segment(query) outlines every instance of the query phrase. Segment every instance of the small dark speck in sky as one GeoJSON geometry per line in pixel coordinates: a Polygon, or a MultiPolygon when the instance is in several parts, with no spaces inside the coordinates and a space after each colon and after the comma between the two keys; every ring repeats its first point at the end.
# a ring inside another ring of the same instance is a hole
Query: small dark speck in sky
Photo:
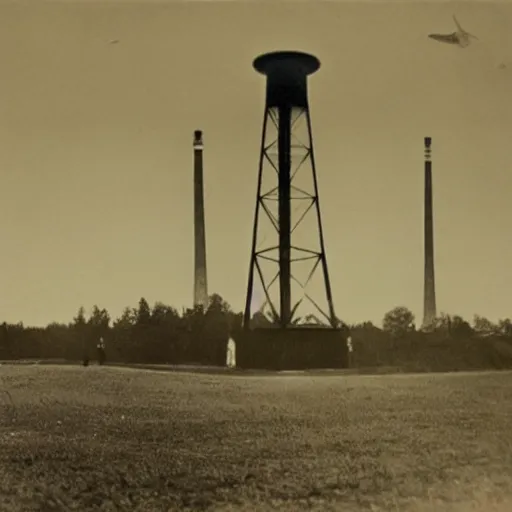
{"type": "Polygon", "coordinates": [[[118,44],[119,42],[119,40],[117,39],[113,39],[115,40],[111,40],[110,39],[109,44],[118,44]]]}

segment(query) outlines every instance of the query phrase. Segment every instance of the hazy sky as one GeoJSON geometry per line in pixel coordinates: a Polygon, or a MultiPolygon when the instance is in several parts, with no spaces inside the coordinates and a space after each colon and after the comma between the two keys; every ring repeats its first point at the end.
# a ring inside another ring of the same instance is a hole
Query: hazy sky
{"type": "Polygon", "coordinates": [[[266,51],[293,49],[315,53],[323,67],[309,81],[311,113],[327,253],[337,314],[347,322],[380,321],[386,311],[397,305],[409,306],[421,322],[423,289],[423,136],[433,136],[436,289],[438,310],[470,317],[476,312],[494,319],[512,315],[512,135],[512,5],[480,3],[209,2],[0,2],[0,174],[1,178],[0,227],[0,320],[36,325],[70,320],[80,305],[106,307],[114,317],[141,297],[187,307],[193,299],[192,130],[203,129],[205,142],[205,181],[209,291],[221,293],[238,311],[242,309],[246,289],[265,89],[264,78],[252,69],[252,58],[266,51]],[[428,40],[428,32],[452,32],[454,12],[463,26],[481,39],[465,50],[428,40]]]}

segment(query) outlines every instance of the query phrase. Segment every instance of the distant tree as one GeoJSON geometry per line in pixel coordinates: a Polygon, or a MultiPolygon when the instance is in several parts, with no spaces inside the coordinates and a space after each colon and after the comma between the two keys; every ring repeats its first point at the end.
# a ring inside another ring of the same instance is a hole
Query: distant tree
{"type": "Polygon", "coordinates": [[[243,325],[243,313],[241,312],[237,313],[231,312],[229,316],[230,322],[230,335],[233,336],[237,335],[242,331],[243,325]]]}
{"type": "Polygon", "coordinates": [[[435,318],[434,323],[434,330],[438,331],[442,331],[448,333],[451,327],[452,318],[449,314],[442,312],[435,318]]]}
{"type": "Polygon", "coordinates": [[[54,358],[58,359],[62,358],[71,359],[77,359],[79,356],[79,347],[72,343],[74,338],[70,337],[70,330],[68,325],[56,322],[53,322],[48,324],[45,330],[45,334],[40,345],[40,357],[45,358],[54,358]]]}
{"type": "Polygon", "coordinates": [[[87,344],[87,321],[85,315],[85,309],[82,305],[78,311],[76,316],[73,318],[73,322],[70,327],[73,332],[75,336],[77,347],[77,352],[79,352],[84,362],[89,359],[89,354],[87,344]]]}
{"type": "Polygon", "coordinates": [[[156,302],[153,307],[151,311],[151,323],[154,325],[172,325],[176,324],[179,319],[179,314],[175,309],[160,302],[156,302]]]}
{"type": "Polygon", "coordinates": [[[212,311],[222,313],[229,313],[232,311],[230,305],[218,294],[211,294],[209,298],[207,311],[212,311]]]}
{"type": "Polygon", "coordinates": [[[191,308],[187,308],[183,310],[181,318],[182,322],[182,326],[186,331],[193,332],[197,332],[202,331],[205,323],[205,318],[206,312],[202,304],[197,304],[191,308]]]}
{"type": "Polygon", "coordinates": [[[101,337],[106,335],[109,329],[110,321],[110,315],[106,309],[100,309],[96,304],[92,310],[91,316],[87,322],[91,329],[91,333],[96,337],[101,337]]]}
{"type": "Polygon", "coordinates": [[[109,358],[112,358],[112,353],[115,353],[117,357],[124,361],[137,361],[137,349],[133,345],[134,330],[137,319],[137,308],[125,307],[120,317],[115,320],[112,330],[112,339],[113,343],[108,345],[107,349],[110,353],[109,358]]]}
{"type": "Polygon", "coordinates": [[[405,307],[399,306],[386,313],[383,320],[383,330],[395,337],[399,337],[415,331],[415,318],[412,312],[405,307]]]}
{"type": "Polygon", "coordinates": [[[177,310],[160,302],[156,302],[151,311],[151,326],[147,331],[148,335],[146,343],[146,348],[150,353],[150,358],[156,362],[170,362],[180,358],[183,351],[180,343],[182,336],[181,326],[182,322],[177,310]]]}
{"type": "Polygon", "coordinates": [[[511,337],[512,337],[512,321],[508,318],[504,319],[500,319],[498,322],[498,331],[502,336],[511,337]]]}
{"type": "Polygon", "coordinates": [[[110,315],[106,309],[101,309],[96,305],[94,305],[90,316],[87,322],[87,329],[86,352],[91,356],[96,353],[96,346],[100,338],[106,338],[109,332],[110,320],[110,315]]]}
{"type": "Polygon", "coordinates": [[[148,326],[151,322],[151,310],[149,305],[146,299],[143,297],[139,300],[138,307],[136,324],[142,326],[148,326]]]}
{"type": "MultiPolygon", "coordinates": [[[[129,330],[129,332],[125,333],[125,337],[129,342],[129,350],[125,346],[124,353],[129,354],[130,360],[138,360],[141,362],[155,362],[154,355],[154,351],[151,345],[152,334],[151,329],[152,325],[151,320],[151,309],[146,299],[143,297],[138,301],[138,306],[135,310],[135,323],[129,330]]],[[[126,339],[124,344],[127,345],[126,339]]]]}
{"type": "Polygon", "coordinates": [[[78,311],[76,316],[73,319],[73,321],[72,325],[74,326],[81,327],[85,326],[87,322],[85,316],[85,307],[81,306],[78,311]]]}
{"type": "Polygon", "coordinates": [[[137,319],[137,310],[129,307],[125,307],[123,311],[121,316],[116,319],[113,325],[114,328],[118,329],[123,328],[123,329],[130,328],[136,323],[137,319]]]}
{"type": "Polygon", "coordinates": [[[493,335],[498,334],[498,326],[494,324],[486,318],[475,314],[473,320],[473,328],[477,335],[482,336],[489,336],[493,335]]]}
{"type": "Polygon", "coordinates": [[[442,312],[435,322],[435,331],[449,337],[461,339],[470,337],[474,334],[471,325],[460,316],[456,314],[452,316],[442,312]]]}
{"type": "Polygon", "coordinates": [[[450,330],[450,334],[452,337],[461,339],[464,338],[469,338],[473,336],[474,332],[470,324],[459,315],[455,315],[451,317],[450,330]]]}
{"type": "Polygon", "coordinates": [[[218,294],[212,294],[209,299],[209,306],[205,314],[206,327],[209,333],[223,337],[228,338],[230,333],[230,319],[232,312],[231,308],[227,302],[218,294]]]}

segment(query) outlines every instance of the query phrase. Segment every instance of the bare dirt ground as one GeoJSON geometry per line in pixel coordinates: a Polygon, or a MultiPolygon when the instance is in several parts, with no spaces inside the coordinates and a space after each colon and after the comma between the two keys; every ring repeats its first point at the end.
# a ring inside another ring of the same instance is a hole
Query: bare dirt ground
{"type": "Polygon", "coordinates": [[[265,375],[176,373],[124,368],[3,364],[0,368],[0,511],[78,511],[259,510],[422,511],[512,511],[512,372],[403,375],[265,375]]]}

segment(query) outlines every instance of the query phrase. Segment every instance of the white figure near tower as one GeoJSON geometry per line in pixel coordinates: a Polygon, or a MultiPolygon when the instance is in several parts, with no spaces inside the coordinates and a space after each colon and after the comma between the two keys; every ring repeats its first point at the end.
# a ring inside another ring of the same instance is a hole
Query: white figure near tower
{"type": "Polygon", "coordinates": [[[236,345],[234,340],[230,337],[227,346],[227,356],[226,363],[227,367],[232,368],[236,367],[236,345]]]}

